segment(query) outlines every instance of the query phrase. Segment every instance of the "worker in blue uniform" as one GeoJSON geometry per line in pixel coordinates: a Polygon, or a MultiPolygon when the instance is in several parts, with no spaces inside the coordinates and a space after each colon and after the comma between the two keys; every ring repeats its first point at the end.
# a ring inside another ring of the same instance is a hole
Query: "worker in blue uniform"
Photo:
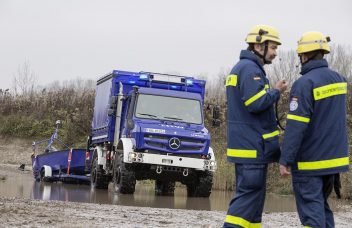
{"type": "Polygon", "coordinates": [[[292,178],[297,208],[301,223],[306,227],[334,227],[333,213],[329,207],[327,199],[333,188],[335,174],[348,171],[349,163],[346,114],[346,105],[347,83],[345,78],[328,67],[328,62],[322,57],[330,52],[328,43],[331,39],[318,32],[306,32],[299,41],[297,51],[302,65],[301,72],[302,76],[293,84],[290,94],[289,112],[287,116],[287,126],[280,159],[280,172],[284,177],[292,172],[292,178]]]}
{"type": "Polygon", "coordinates": [[[270,89],[269,81],[263,68],[264,64],[270,64],[277,54],[276,52],[278,47],[281,43],[277,30],[271,26],[263,25],[257,25],[251,29],[246,38],[248,45],[247,50],[242,50],[240,56],[240,60],[233,68],[228,76],[226,81],[228,130],[227,139],[227,157],[229,162],[235,163],[235,174],[236,190],[234,198],[231,200],[224,224],[224,227],[260,227],[261,223],[266,191],[266,186],[267,164],[271,162],[278,161],[280,154],[278,139],[279,132],[275,117],[273,104],[279,100],[280,95],[287,87],[286,81],[281,80],[277,82],[274,89],[270,89]]]}

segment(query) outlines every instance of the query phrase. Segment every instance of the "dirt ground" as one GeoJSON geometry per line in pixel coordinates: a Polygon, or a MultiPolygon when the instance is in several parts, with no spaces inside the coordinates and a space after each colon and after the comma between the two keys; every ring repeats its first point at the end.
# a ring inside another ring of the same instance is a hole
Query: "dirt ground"
{"type": "MultiPolygon", "coordinates": [[[[11,198],[0,196],[0,227],[221,227],[224,219],[226,215],[226,211],[212,211],[190,210],[124,206],[116,205],[110,205],[56,201],[45,201],[15,198],[11,198]]],[[[13,178],[17,179],[21,175],[32,175],[29,169],[25,173],[16,169],[20,163],[30,164],[30,156],[32,152],[30,149],[30,141],[17,139],[14,140],[10,143],[2,138],[0,138],[0,188],[4,188],[4,179],[13,178]]],[[[297,213],[283,212],[285,213],[263,213],[263,227],[301,227],[297,213]]],[[[343,206],[335,215],[335,219],[336,227],[351,227],[352,221],[352,206],[343,206]]]]}
{"type": "Polygon", "coordinates": [[[30,158],[32,153],[32,149],[31,148],[32,142],[31,140],[27,140],[15,138],[9,138],[11,137],[5,138],[1,136],[0,137],[0,163],[3,164],[23,164],[21,163],[27,164],[31,164],[31,160],[30,158]]]}

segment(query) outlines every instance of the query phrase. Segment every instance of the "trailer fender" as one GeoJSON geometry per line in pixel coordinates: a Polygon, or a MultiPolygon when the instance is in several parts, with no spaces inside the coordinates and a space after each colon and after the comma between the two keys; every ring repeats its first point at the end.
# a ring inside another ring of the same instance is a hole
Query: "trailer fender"
{"type": "Polygon", "coordinates": [[[132,163],[128,161],[129,153],[134,151],[133,148],[133,144],[134,146],[133,140],[130,138],[121,138],[121,140],[123,147],[123,152],[124,156],[122,157],[125,159],[123,159],[125,163],[132,163]]]}
{"type": "Polygon", "coordinates": [[[44,165],[42,169],[44,169],[44,177],[52,177],[52,168],[50,166],[44,165]]]}

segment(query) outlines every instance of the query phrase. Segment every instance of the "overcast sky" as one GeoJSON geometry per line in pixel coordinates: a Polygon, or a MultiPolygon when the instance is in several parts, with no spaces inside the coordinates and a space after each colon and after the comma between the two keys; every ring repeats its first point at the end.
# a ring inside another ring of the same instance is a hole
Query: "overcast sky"
{"type": "Polygon", "coordinates": [[[69,0],[0,0],[0,88],[9,88],[19,66],[28,61],[41,86],[57,80],[69,80],[77,77],[95,80],[106,73],[115,69],[134,71],[175,72],[185,75],[193,75],[206,74],[214,79],[221,68],[228,69],[238,60],[240,50],[246,47],[244,39],[250,28],[257,24],[270,24],[279,30],[283,44],[281,50],[295,49],[297,41],[303,32],[314,30],[320,31],[331,37],[333,43],[352,45],[352,1],[346,0],[325,1],[321,0],[306,0],[284,1],[280,0],[258,1],[216,0],[113,0],[109,1],[69,0]]]}

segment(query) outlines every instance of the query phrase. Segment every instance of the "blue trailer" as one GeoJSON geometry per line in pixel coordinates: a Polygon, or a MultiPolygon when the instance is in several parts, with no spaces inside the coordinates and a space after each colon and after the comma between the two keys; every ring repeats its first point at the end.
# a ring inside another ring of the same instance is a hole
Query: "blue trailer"
{"type": "Polygon", "coordinates": [[[87,153],[86,149],[75,149],[71,148],[61,141],[58,137],[58,131],[60,123],[59,119],[56,123],[56,128],[54,132],[50,138],[35,142],[34,141],[32,145],[33,149],[32,160],[32,169],[34,178],[38,181],[52,182],[53,181],[71,182],[78,183],[89,183],[90,179],[85,164],[87,153]],[[48,143],[45,148],[44,153],[38,153],[37,146],[43,143],[48,143]],[[58,142],[60,146],[66,148],[62,150],[57,150],[52,146],[54,142],[58,142]]]}
{"type": "Polygon", "coordinates": [[[155,190],[157,194],[166,195],[172,195],[175,188],[175,181],[187,185],[188,196],[208,197],[211,193],[213,174],[216,169],[216,163],[214,153],[210,145],[210,135],[204,124],[203,108],[206,82],[192,77],[146,72],[131,72],[115,70],[97,81],[95,102],[91,133],[88,139],[87,146],[91,154],[87,155],[86,170],[90,170],[90,180],[92,188],[98,188],[107,189],[109,182],[113,181],[114,191],[126,194],[134,194],[136,181],[148,179],[155,180],[155,190]]]}

